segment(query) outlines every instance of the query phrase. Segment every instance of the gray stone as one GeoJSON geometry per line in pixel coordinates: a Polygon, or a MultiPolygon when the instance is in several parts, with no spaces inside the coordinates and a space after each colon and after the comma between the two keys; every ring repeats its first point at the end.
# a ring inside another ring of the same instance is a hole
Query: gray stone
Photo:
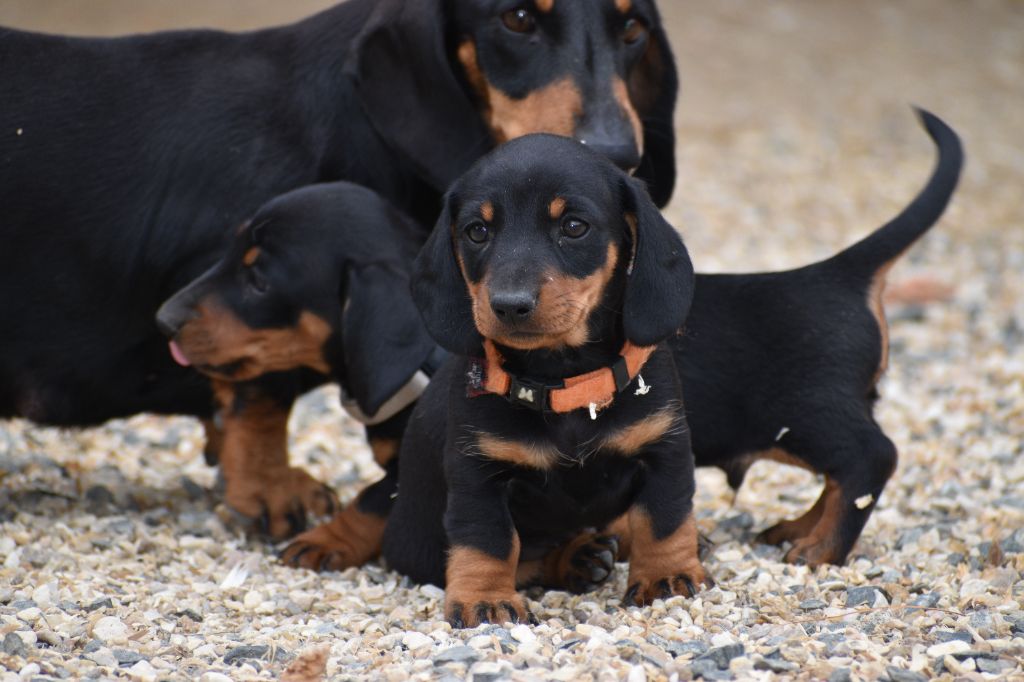
{"type": "Polygon", "coordinates": [[[943,643],[955,640],[963,641],[969,644],[974,641],[971,634],[965,631],[955,631],[936,628],[928,633],[936,643],[943,643]]]}
{"type": "Polygon", "coordinates": [[[819,599],[810,599],[803,601],[799,604],[799,608],[803,610],[815,610],[824,608],[828,606],[827,603],[819,599]]]}
{"type": "Polygon", "coordinates": [[[980,672],[998,675],[1003,673],[1006,668],[1010,666],[1009,662],[998,659],[978,658],[975,662],[977,667],[980,672]]]}
{"type": "Polygon", "coordinates": [[[134,651],[123,649],[113,649],[112,654],[120,666],[125,667],[129,667],[143,660],[149,660],[144,656],[134,651]]]}
{"type": "Polygon", "coordinates": [[[83,611],[92,612],[100,609],[113,608],[112,598],[106,597],[97,600],[85,606],[81,607],[83,611]]]}
{"type": "Polygon", "coordinates": [[[846,607],[852,607],[860,605],[865,605],[872,606],[876,600],[876,594],[880,593],[889,601],[891,601],[890,596],[884,589],[876,586],[864,586],[860,587],[852,587],[847,589],[846,607]]]}
{"type": "Polygon", "coordinates": [[[887,666],[886,671],[891,682],[928,682],[929,678],[922,674],[917,672],[898,668],[894,666],[887,666]]]}
{"type": "Polygon", "coordinates": [[[101,639],[94,639],[85,645],[82,651],[85,654],[93,653],[99,650],[105,646],[105,642],[101,639]]]}
{"type": "Polygon", "coordinates": [[[927,608],[935,608],[941,599],[941,595],[937,592],[930,592],[917,596],[911,603],[910,605],[927,608]]]}
{"type": "Polygon", "coordinates": [[[710,649],[705,653],[700,655],[697,660],[712,660],[719,669],[727,669],[732,659],[743,655],[745,650],[743,644],[731,644],[710,649]]]}
{"type": "Polygon", "coordinates": [[[10,603],[9,605],[13,610],[19,611],[35,607],[37,607],[37,603],[31,599],[26,599],[22,600],[17,600],[10,603]]]}
{"type": "Polygon", "coordinates": [[[14,632],[10,632],[4,638],[0,646],[0,651],[11,656],[19,656],[26,659],[29,655],[29,650],[23,639],[14,632]]]}
{"type": "Polygon", "coordinates": [[[687,655],[700,656],[704,654],[708,651],[708,646],[702,642],[697,640],[692,640],[688,641],[672,641],[667,643],[664,649],[674,657],[687,655]]]}
{"type": "Polygon", "coordinates": [[[258,645],[254,646],[242,646],[234,648],[225,654],[223,658],[224,663],[230,665],[239,664],[245,659],[258,660],[263,659],[269,651],[269,647],[265,645],[258,645]]]}
{"type": "Polygon", "coordinates": [[[696,659],[690,667],[690,669],[695,679],[715,680],[728,680],[732,679],[732,675],[730,671],[726,670],[721,670],[713,660],[709,659],[696,659]]]}
{"type": "Polygon", "coordinates": [[[455,646],[439,653],[433,660],[434,664],[439,666],[451,663],[462,663],[466,664],[478,660],[481,656],[476,650],[468,646],[462,645],[455,646]]]}
{"type": "Polygon", "coordinates": [[[757,670],[768,670],[778,674],[792,672],[798,670],[799,666],[795,663],[790,662],[782,659],[771,657],[763,657],[754,662],[754,668],[757,670]]]}

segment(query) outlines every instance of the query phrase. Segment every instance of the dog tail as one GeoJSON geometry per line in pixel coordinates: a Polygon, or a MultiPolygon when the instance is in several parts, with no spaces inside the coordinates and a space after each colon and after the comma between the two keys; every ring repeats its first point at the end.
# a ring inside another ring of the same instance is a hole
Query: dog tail
{"type": "Polygon", "coordinates": [[[938,159],[929,181],[909,205],[898,215],[874,232],[837,255],[836,260],[861,272],[873,273],[897,258],[938,221],[945,210],[958,183],[964,157],[961,143],[957,134],[942,120],[928,111],[915,107],[918,117],[937,147],[938,159]]]}

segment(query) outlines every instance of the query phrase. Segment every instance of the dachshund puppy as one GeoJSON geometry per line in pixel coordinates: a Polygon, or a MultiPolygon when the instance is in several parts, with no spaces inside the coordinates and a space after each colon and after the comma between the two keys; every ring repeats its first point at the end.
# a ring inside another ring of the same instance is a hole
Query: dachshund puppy
{"type": "MultiPolygon", "coordinates": [[[[919,110],[922,123],[938,148],[938,160],[930,180],[908,207],[877,231],[827,260],[791,271],[753,274],[699,275],[685,333],[670,340],[683,383],[697,466],[718,466],[726,471],[731,487],[739,488],[751,463],[763,458],[798,466],[825,476],[824,490],[815,505],[800,518],[782,522],[761,533],[759,540],[772,544],[793,543],[785,555],[786,561],[812,565],[844,563],[868,519],[897,463],[897,450],[873,417],[880,379],[888,365],[888,331],[882,300],[887,273],[899,257],[941,217],[956,187],[964,156],[956,133],[934,115],[919,110]]],[[[625,523],[615,526],[625,543],[625,523]]]]}
{"type": "Polygon", "coordinates": [[[157,323],[170,340],[175,358],[213,378],[227,395],[223,417],[228,423],[245,420],[235,428],[226,428],[222,453],[248,452],[247,456],[224,457],[225,475],[263,484],[240,502],[253,505],[250,514],[264,518],[268,509],[256,506],[264,496],[289,511],[288,518],[296,529],[303,529],[306,515],[297,500],[289,498],[290,485],[277,485],[279,472],[261,462],[255,454],[285,448],[287,434],[279,421],[246,404],[245,382],[259,377],[274,378],[287,371],[302,370],[319,382],[326,377],[340,384],[350,409],[363,417],[376,462],[391,475],[365,491],[328,523],[295,539],[299,546],[310,540],[318,549],[305,559],[325,568],[359,564],[378,555],[383,527],[395,488],[398,444],[413,403],[439,362],[436,348],[421,322],[409,292],[408,272],[422,233],[417,224],[369,190],[346,182],[308,186],[269,201],[234,235],[223,258],[206,273],[165,303],[158,312],[157,323]],[[227,468],[230,463],[255,470],[238,472],[227,468]]]}
{"type": "Polygon", "coordinates": [[[688,254],[677,233],[664,221],[643,185],[579,142],[540,134],[512,141],[479,162],[449,190],[441,217],[414,265],[412,292],[431,336],[454,355],[440,369],[413,411],[400,453],[401,487],[386,529],[383,554],[390,566],[417,580],[446,586],[446,618],[457,628],[489,621],[533,619],[517,587],[531,583],[561,588],[608,573],[590,560],[610,552],[606,541],[590,532],[625,514],[632,535],[627,603],[641,605],[669,595],[692,595],[711,582],[698,557],[698,536],[693,513],[693,463],[682,392],[668,340],[683,326],[692,296],[694,275],[688,254]]]}

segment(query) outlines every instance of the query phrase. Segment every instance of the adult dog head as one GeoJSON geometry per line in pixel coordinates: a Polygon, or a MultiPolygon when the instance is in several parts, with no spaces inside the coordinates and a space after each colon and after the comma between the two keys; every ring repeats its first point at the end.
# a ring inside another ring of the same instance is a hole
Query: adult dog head
{"type": "Polygon", "coordinates": [[[673,113],[678,84],[672,56],[654,0],[380,0],[356,43],[350,64],[364,108],[379,133],[437,187],[444,189],[490,146],[530,133],[550,133],[576,138],[646,181],[652,199],[661,207],[669,200],[675,179],[673,113]]]}

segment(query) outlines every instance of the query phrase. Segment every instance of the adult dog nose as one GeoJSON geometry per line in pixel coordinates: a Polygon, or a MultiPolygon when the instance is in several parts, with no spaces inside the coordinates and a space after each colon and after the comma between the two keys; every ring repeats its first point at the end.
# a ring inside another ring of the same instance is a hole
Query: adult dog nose
{"type": "Polygon", "coordinates": [[[495,292],[490,295],[491,307],[498,319],[505,323],[516,324],[528,320],[536,308],[537,300],[535,295],[526,290],[495,292]]]}

